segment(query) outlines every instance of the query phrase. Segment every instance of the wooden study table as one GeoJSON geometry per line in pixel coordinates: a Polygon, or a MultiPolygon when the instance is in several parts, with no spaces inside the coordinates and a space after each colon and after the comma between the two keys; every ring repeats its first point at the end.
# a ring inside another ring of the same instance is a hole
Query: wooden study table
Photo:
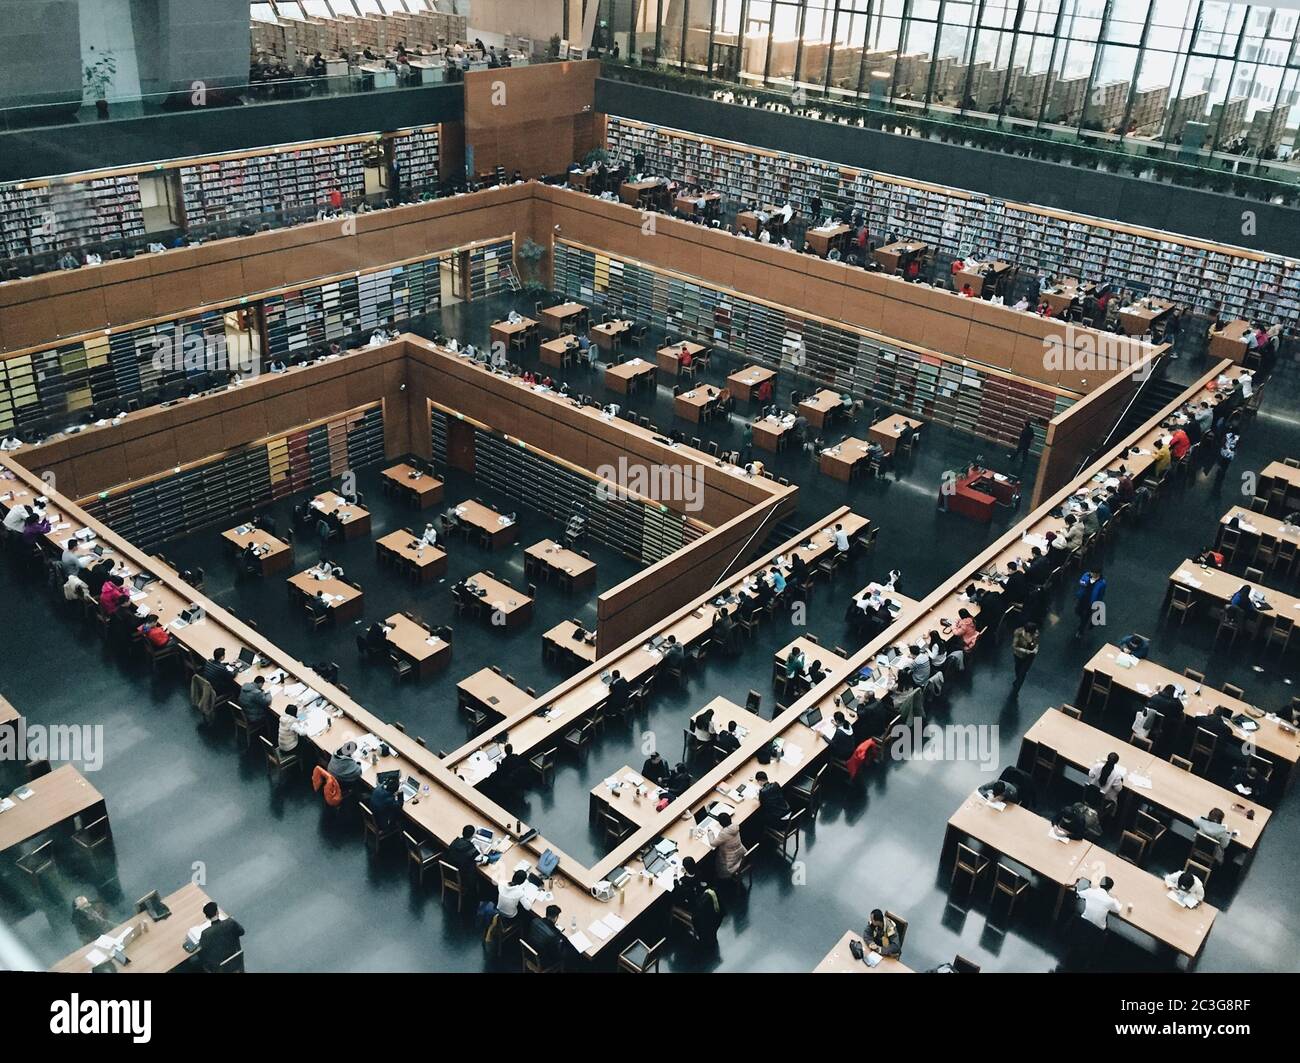
{"type": "Polygon", "coordinates": [[[865,586],[852,597],[855,602],[860,602],[868,597],[872,591],[879,590],[895,621],[905,612],[909,612],[919,608],[920,602],[896,591],[888,591],[880,584],[874,581],[865,586]]]}
{"type": "Polygon", "coordinates": [[[719,389],[710,385],[701,385],[674,396],[674,412],[677,417],[697,425],[705,418],[707,410],[717,402],[721,394],[719,389]]]}
{"type": "Polygon", "coordinates": [[[747,401],[753,398],[753,393],[766,382],[774,382],[776,373],[771,370],[758,366],[751,365],[727,377],[728,387],[736,401],[747,401]]]}
{"type": "Polygon", "coordinates": [[[502,625],[508,630],[524,626],[531,621],[533,612],[533,599],[525,593],[515,589],[505,582],[480,571],[470,576],[465,582],[471,590],[480,589],[487,593],[478,596],[480,603],[490,610],[493,626],[502,625]],[[503,618],[499,623],[497,616],[503,618]]]}
{"type": "Polygon", "coordinates": [[[806,418],[811,426],[822,430],[838,411],[844,408],[839,393],[828,389],[821,389],[816,394],[800,400],[797,407],[798,412],[806,418]]]}
{"type": "MultiPolygon", "coordinates": [[[[761,234],[762,230],[784,209],[780,206],[773,204],[763,204],[759,210],[738,212],[736,216],[737,232],[745,233],[757,239],[761,234]]],[[[784,223],[776,228],[784,229],[784,223]]]]}
{"type": "Polygon", "coordinates": [[[865,961],[865,955],[874,955],[867,950],[862,936],[853,931],[846,931],[836,944],[816,966],[813,973],[830,974],[865,973],[915,973],[896,957],[880,957],[873,967],[865,961]],[[864,960],[855,959],[850,949],[850,943],[856,941],[864,950],[864,960]]]}
{"type": "Polygon", "coordinates": [[[604,322],[591,327],[589,331],[591,340],[601,349],[608,352],[630,331],[633,323],[630,319],[617,319],[604,322]]]}
{"type": "Polygon", "coordinates": [[[1173,312],[1175,304],[1165,300],[1148,298],[1126,307],[1122,307],[1119,312],[1119,323],[1127,336],[1140,336],[1150,331],[1166,317],[1173,312]]]}
{"type": "Polygon", "coordinates": [[[819,468],[822,473],[843,482],[848,482],[851,478],[853,468],[858,462],[870,460],[867,442],[855,437],[851,437],[822,450],[819,457],[819,468]]]}
{"type": "Polygon", "coordinates": [[[1260,473],[1257,494],[1262,497],[1269,498],[1275,488],[1282,491],[1282,508],[1284,513],[1297,507],[1295,503],[1300,496],[1300,470],[1279,461],[1272,461],[1260,473]]]}
{"type": "Polygon", "coordinates": [[[754,446],[770,453],[778,453],[785,435],[794,427],[795,419],[792,415],[780,416],[771,415],[754,420],[751,425],[754,446]]]}
{"type": "Polygon", "coordinates": [[[222,538],[229,543],[236,554],[241,554],[250,545],[256,546],[259,556],[263,575],[269,575],[291,566],[293,559],[293,550],[292,545],[261,529],[245,524],[228,530],[222,533],[222,538]]]}
{"type": "Polygon", "coordinates": [[[841,223],[836,223],[814,228],[810,228],[805,231],[805,242],[819,257],[826,258],[832,249],[843,251],[844,244],[848,235],[852,232],[852,227],[841,223]]]}
{"type": "Polygon", "coordinates": [[[1091,880],[1108,875],[1114,884],[1109,892],[1122,906],[1120,911],[1110,913],[1108,919],[1121,921],[1187,957],[1189,970],[1196,965],[1219,910],[1203,901],[1190,910],[1168,897],[1169,889],[1161,878],[1094,844],[1090,848],[1083,861],[1085,866],[1098,868],[1097,873],[1087,875],[1091,880]]]}
{"type": "Polygon", "coordinates": [[[1083,840],[1059,840],[1049,836],[1050,821],[1018,805],[1007,805],[1000,811],[991,808],[977,792],[968,797],[947,822],[942,861],[946,864],[955,853],[957,842],[964,838],[978,841],[988,849],[1021,865],[1055,887],[1054,916],[1059,913],[1066,892],[1078,879],[1089,875],[1089,867],[1085,859],[1094,846],[1083,840]]]}
{"type": "Polygon", "coordinates": [[[555,368],[566,368],[566,358],[571,358],[578,350],[578,344],[577,337],[571,333],[564,333],[553,339],[539,345],[539,353],[540,361],[545,365],[555,368]]]}
{"type": "MultiPolygon", "coordinates": [[[[129,963],[124,966],[113,961],[115,973],[136,974],[152,974],[169,973],[183,966],[198,954],[184,948],[189,929],[207,923],[202,910],[211,900],[199,886],[191,883],[163,898],[163,903],[172,913],[166,918],[156,922],[145,912],[140,912],[105,935],[118,939],[132,926],[142,928],[124,950],[129,963]]],[[[50,968],[51,973],[82,974],[89,973],[94,965],[89,958],[91,953],[103,953],[109,959],[108,951],[91,942],[61,960],[50,968]]]]}
{"type": "Polygon", "coordinates": [[[796,649],[800,650],[804,655],[807,666],[819,661],[827,675],[847,672],[848,660],[832,650],[812,641],[805,636],[799,636],[773,654],[773,674],[774,678],[779,674],[783,674],[788,657],[796,649]]]}
{"type": "Polygon", "coordinates": [[[376,550],[377,556],[390,558],[398,567],[417,574],[419,583],[423,584],[444,575],[448,569],[447,555],[441,548],[423,543],[419,536],[408,529],[399,529],[376,540],[376,550]]]}
{"type": "Polygon", "coordinates": [[[1146,777],[1146,768],[1154,755],[1106,732],[1074,718],[1057,709],[1050,708],[1023,734],[1020,755],[1020,767],[1032,764],[1034,750],[1039,747],[1053,750],[1069,765],[1086,773],[1096,764],[1104,761],[1111,752],[1119,753],[1119,765],[1126,773],[1124,784],[1125,790],[1140,796],[1148,792],[1129,783],[1128,772],[1146,777]]]}
{"type": "Polygon", "coordinates": [[[1057,285],[1041,292],[1039,298],[1051,307],[1054,317],[1060,317],[1077,302],[1096,290],[1096,285],[1091,282],[1080,283],[1078,278],[1062,278],[1057,285]]]}
{"type": "Polygon", "coordinates": [[[543,636],[544,641],[551,644],[561,655],[572,659],[575,663],[585,666],[594,664],[596,657],[596,646],[594,641],[590,641],[586,638],[575,638],[574,635],[580,626],[570,620],[566,620],[547,631],[543,636]]]}
{"type": "Polygon", "coordinates": [[[954,287],[959,293],[964,285],[969,284],[975,297],[982,297],[985,283],[992,283],[995,288],[1012,268],[1010,263],[999,260],[985,262],[967,262],[964,269],[957,271],[954,275],[954,287]],[[987,268],[987,274],[980,271],[987,268]]]}
{"type": "Polygon", "coordinates": [[[574,330],[581,330],[583,321],[588,313],[588,308],[580,303],[570,301],[541,310],[541,316],[543,327],[552,334],[559,335],[574,330]]]}
{"type": "Polygon", "coordinates": [[[71,820],[79,828],[81,817],[91,809],[104,804],[104,798],[73,765],[66,764],[20,786],[33,792],[25,801],[12,794],[8,795],[14,806],[0,814],[0,852],[21,844],[71,820]]]}
{"type": "MultiPolygon", "coordinates": [[[[845,513],[837,522],[827,522],[825,526],[807,539],[801,542],[792,552],[800,555],[810,570],[814,569],[823,556],[835,549],[834,538],[834,529],[835,523],[842,525],[842,529],[851,542],[855,537],[870,526],[870,519],[853,512],[845,513]]],[[[788,577],[788,564],[782,566],[783,571],[788,577]]]]}
{"type": "Polygon", "coordinates": [[[490,339],[493,345],[499,342],[508,350],[517,343],[521,346],[526,346],[538,326],[538,322],[530,318],[522,318],[517,323],[506,320],[495,322],[490,325],[490,339]]]}
{"type": "MultiPolygon", "coordinates": [[[[1118,690],[1127,696],[1131,708],[1168,684],[1184,689],[1183,716],[1193,724],[1197,718],[1209,715],[1219,706],[1227,707],[1234,716],[1243,715],[1255,720],[1259,728],[1249,734],[1230,722],[1233,734],[1244,741],[1248,736],[1256,747],[1256,752],[1271,758],[1281,770],[1276,781],[1281,790],[1292,784],[1300,756],[1300,733],[1288,733],[1278,719],[1260,715],[1259,708],[1212,687],[1197,684],[1185,676],[1148,659],[1126,668],[1115,663],[1120,650],[1114,645],[1107,645],[1100,648],[1086,666],[1080,690],[1082,696],[1095,673],[1110,676],[1113,691],[1118,690]]],[[[1166,721],[1166,726],[1177,726],[1181,721],[1166,721]]]]}
{"type": "Polygon", "coordinates": [[[402,463],[383,470],[382,475],[395,489],[416,503],[417,508],[424,509],[443,501],[444,483],[435,477],[406,463],[402,463]]]}
{"type": "Polygon", "coordinates": [[[395,651],[413,664],[417,678],[424,678],[448,666],[451,659],[451,645],[436,635],[426,626],[399,612],[387,617],[383,623],[391,628],[386,635],[386,642],[395,651]]]}
{"type": "MultiPolygon", "coordinates": [[[[1289,542],[1295,546],[1300,546],[1300,527],[1268,515],[1254,512],[1243,506],[1234,506],[1221,517],[1215,543],[1221,543],[1230,521],[1235,518],[1238,522],[1235,527],[1239,531],[1242,542],[1253,544],[1262,542],[1275,545],[1282,542],[1289,542]]],[[[1236,559],[1241,560],[1240,547],[1236,559]]]]}
{"type": "Polygon", "coordinates": [[[348,540],[368,536],[371,531],[371,516],[369,511],[358,505],[348,502],[335,492],[327,491],[315,497],[311,502],[311,507],[323,517],[338,510],[338,519],[344,539],[348,540]]]}
{"type": "Polygon", "coordinates": [[[548,570],[571,589],[581,589],[594,585],[596,579],[597,567],[596,562],[549,539],[545,539],[527,548],[525,556],[530,558],[543,568],[548,570]]]}
{"type": "Polygon", "coordinates": [[[1238,319],[1226,323],[1222,329],[1210,333],[1207,350],[1208,356],[1212,361],[1226,359],[1238,364],[1243,364],[1248,350],[1247,337],[1253,330],[1252,323],[1246,320],[1238,319]]]}
{"type": "Polygon", "coordinates": [[[719,209],[722,199],[721,193],[715,191],[701,194],[678,194],[674,202],[674,208],[676,212],[689,218],[701,217],[719,209]]]}
{"type": "Polygon", "coordinates": [[[297,591],[303,601],[316,597],[318,591],[323,591],[329,597],[329,608],[336,622],[340,624],[357,619],[363,614],[363,594],[362,590],[334,577],[319,579],[312,575],[311,569],[293,575],[287,581],[292,591],[297,591]]]}
{"type": "Polygon", "coordinates": [[[712,710],[714,725],[719,732],[725,731],[729,723],[736,722],[737,728],[745,732],[739,737],[743,738],[750,733],[761,730],[771,722],[723,697],[719,696],[713,698],[708,704],[691,714],[690,718],[692,722],[705,711],[712,710]]]}
{"type": "Polygon", "coordinates": [[[661,179],[651,179],[632,182],[624,182],[620,187],[619,193],[622,203],[633,206],[642,206],[653,205],[653,201],[659,197],[661,189],[666,192],[668,186],[667,182],[661,179]]]}
{"type": "Polygon", "coordinates": [[[591,179],[597,171],[595,167],[585,169],[567,171],[567,184],[573,188],[582,191],[588,191],[591,179]]]}
{"type": "Polygon", "coordinates": [[[522,710],[534,700],[522,689],[509,682],[505,677],[489,667],[485,667],[457,683],[458,706],[470,706],[501,715],[507,715],[522,710]]]}
{"type": "Polygon", "coordinates": [[[680,364],[679,356],[684,346],[693,359],[706,349],[703,345],[690,341],[682,341],[677,343],[662,347],[656,351],[656,365],[659,370],[674,377],[679,375],[680,364]]]}
{"type": "Polygon", "coordinates": [[[657,365],[637,357],[615,365],[609,365],[605,367],[604,381],[606,388],[619,394],[632,395],[639,391],[642,386],[653,386],[657,365]]]}
{"type": "Polygon", "coordinates": [[[590,789],[589,816],[591,822],[596,822],[601,811],[606,811],[639,829],[650,825],[659,814],[655,807],[662,788],[646,779],[630,767],[625,765],[590,789]],[[613,779],[617,785],[617,790],[608,784],[613,779]]]}
{"type": "MultiPolygon", "coordinates": [[[[1262,635],[1271,627],[1274,618],[1282,617],[1300,623],[1300,598],[1270,588],[1264,584],[1252,582],[1224,570],[1201,567],[1189,558],[1181,563],[1169,577],[1169,594],[1175,585],[1181,585],[1190,589],[1194,599],[1208,602],[1215,607],[1225,607],[1236,592],[1244,586],[1263,594],[1271,608],[1259,611],[1246,619],[1246,623],[1258,625],[1258,634],[1262,635]]],[[[1290,651],[1296,649],[1300,639],[1293,639],[1289,644],[1290,651]]]]}
{"type": "Polygon", "coordinates": [[[930,248],[925,243],[909,241],[898,241],[876,249],[872,254],[883,272],[897,274],[904,270],[912,259],[926,254],[930,248]]]}
{"type": "Polygon", "coordinates": [[[894,414],[879,421],[872,425],[868,432],[868,439],[879,444],[887,455],[893,455],[904,428],[910,427],[914,435],[923,429],[924,422],[898,414],[894,414]]]}
{"type": "Polygon", "coordinates": [[[517,533],[517,521],[507,521],[504,516],[487,506],[472,500],[466,500],[456,506],[453,512],[459,522],[477,529],[488,537],[491,549],[496,550],[515,541],[517,533]]]}

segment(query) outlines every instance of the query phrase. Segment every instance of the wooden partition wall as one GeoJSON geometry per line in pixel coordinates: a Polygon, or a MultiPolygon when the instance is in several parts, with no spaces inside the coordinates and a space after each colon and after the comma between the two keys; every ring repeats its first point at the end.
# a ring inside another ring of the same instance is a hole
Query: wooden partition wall
{"type": "Polygon", "coordinates": [[[518,168],[525,179],[563,172],[575,160],[580,160],[605,138],[594,109],[595,82],[601,66],[598,60],[583,60],[467,72],[464,80],[466,165],[471,165],[475,174],[485,174],[502,165],[509,173],[518,168]]]}

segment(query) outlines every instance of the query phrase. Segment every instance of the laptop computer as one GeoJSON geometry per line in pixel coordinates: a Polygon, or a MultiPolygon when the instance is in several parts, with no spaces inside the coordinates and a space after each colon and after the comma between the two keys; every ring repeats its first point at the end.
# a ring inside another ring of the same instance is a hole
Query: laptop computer
{"type": "Polygon", "coordinates": [[[822,720],[822,713],[820,707],[813,706],[800,715],[800,721],[810,728],[814,727],[822,720]]]}
{"type": "Polygon", "coordinates": [[[252,648],[246,647],[242,647],[240,651],[238,660],[243,665],[247,667],[252,665],[256,658],[256,653],[252,648]]]}
{"type": "Polygon", "coordinates": [[[152,583],[156,581],[156,577],[149,573],[141,572],[136,574],[132,578],[132,582],[137,591],[143,591],[152,583]]]}
{"type": "Polygon", "coordinates": [[[405,800],[410,800],[418,795],[420,791],[420,785],[417,779],[409,774],[401,784],[400,792],[405,800]]]}
{"type": "Polygon", "coordinates": [[[377,785],[383,787],[387,788],[390,784],[399,780],[401,776],[400,770],[386,770],[378,772],[376,777],[377,785]]]}

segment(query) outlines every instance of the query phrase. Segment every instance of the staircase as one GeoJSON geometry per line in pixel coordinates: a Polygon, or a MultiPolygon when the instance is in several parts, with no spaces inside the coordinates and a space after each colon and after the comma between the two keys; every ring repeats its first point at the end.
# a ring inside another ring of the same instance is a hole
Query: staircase
{"type": "Polygon", "coordinates": [[[1162,378],[1149,380],[1122,419],[1113,435],[1114,440],[1123,439],[1154,417],[1162,410],[1173,402],[1185,390],[1187,386],[1162,378]]]}

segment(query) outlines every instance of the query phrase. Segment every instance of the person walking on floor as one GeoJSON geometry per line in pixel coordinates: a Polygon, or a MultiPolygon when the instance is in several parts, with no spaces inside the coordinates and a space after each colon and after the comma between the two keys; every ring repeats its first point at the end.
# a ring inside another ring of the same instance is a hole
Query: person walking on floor
{"type": "Polygon", "coordinates": [[[1015,676],[1012,687],[1012,694],[1018,693],[1026,675],[1037,655],[1039,648],[1039,629],[1037,623],[1027,622],[1016,629],[1013,635],[1012,646],[1015,676]]]}
{"type": "Polygon", "coordinates": [[[1081,576],[1076,589],[1076,613],[1079,619],[1079,625],[1075,635],[1075,639],[1082,639],[1085,631],[1104,621],[1103,615],[1106,581],[1097,567],[1092,567],[1081,576]]]}

